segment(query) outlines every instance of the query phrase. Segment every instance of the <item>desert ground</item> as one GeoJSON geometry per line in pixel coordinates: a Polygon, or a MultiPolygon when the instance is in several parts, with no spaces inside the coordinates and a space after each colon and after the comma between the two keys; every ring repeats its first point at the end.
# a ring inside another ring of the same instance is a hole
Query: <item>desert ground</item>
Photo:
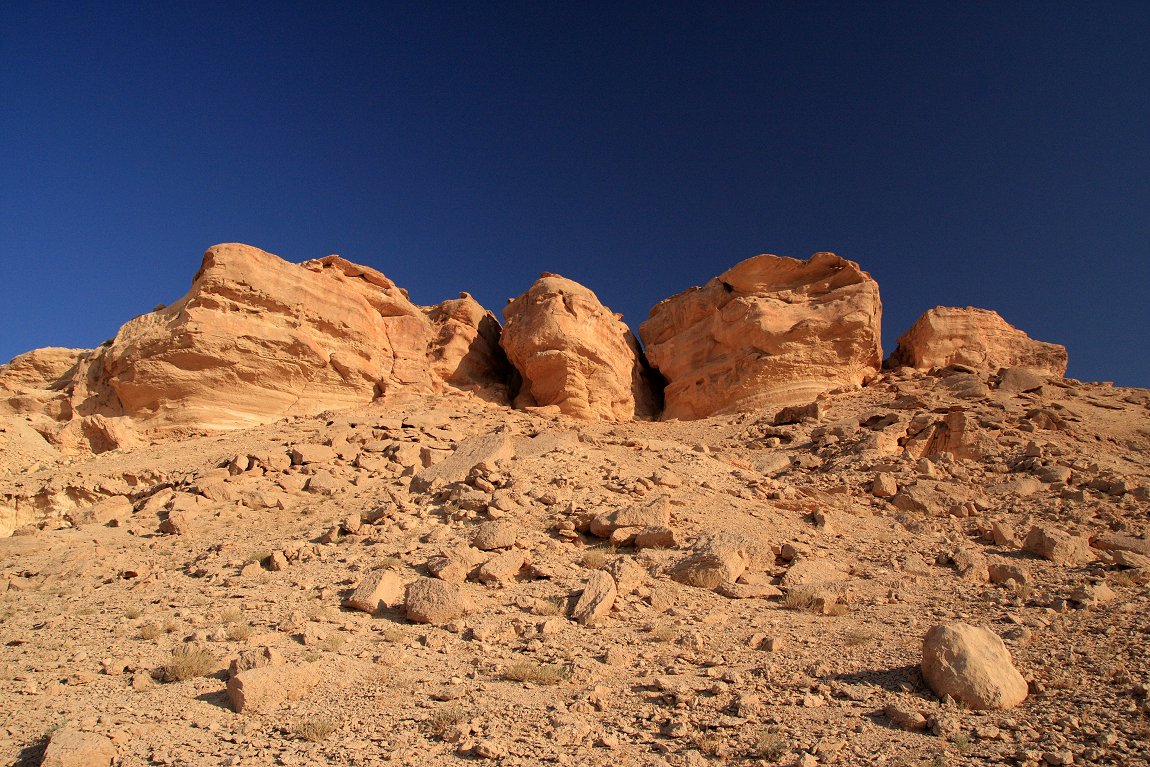
{"type": "Polygon", "coordinates": [[[14,420],[0,430],[0,496],[43,511],[0,543],[0,760],[11,764],[226,765],[385,764],[742,765],[1150,764],[1150,392],[1052,377],[1017,387],[998,374],[954,366],[929,372],[887,369],[860,389],[835,391],[789,413],[755,411],[680,421],[593,422],[542,410],[514,409],[467,394],[385,396],[370,405],[90,454],[44,452],[14,420]],[[980,708],[932,688],[923,677],[924,638],[931,627],[955,622],[984,627],[1000,636],[1025,684],[1025,700],[1007,708],[980,708]]]}

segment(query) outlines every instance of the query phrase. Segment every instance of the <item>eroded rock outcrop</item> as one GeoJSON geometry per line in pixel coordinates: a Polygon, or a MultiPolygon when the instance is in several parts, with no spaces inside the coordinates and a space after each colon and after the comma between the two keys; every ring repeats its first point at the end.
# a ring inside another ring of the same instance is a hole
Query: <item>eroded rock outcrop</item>
{"type": "Polygon", "coordinates": [[[972,307],[956,308],[939,306],[927,311],[898,340],[896,349],[888,361],[888,366],[906,366],[924,371],[956,364],[993,372],[1003,368],[1028,368],[1059,376],[1064,375],[1069,362],[1065,346],[1033,340],[1023,331],[1007,323],[997,312],[972,307]]]}
{"type": "Polygon", "coordinates": [[[666,379],[664,418],[694,419],[716,414],[804,403],[831,389],[860,386],[881,364],[880,326],[881,304],[877,283],[856,264],[829,253],[817,253],[806,261],[766,254],[747,259],[705,284],[659,302],[639,329],[649,361],[666,379]]]}
{"type": "Polygon", "coordinates": [[[507,356],[522,378],[522,386],[515,403],[519,407],[552,406],[566,415],[589,420],[626,420],[656,416],[658,407],[645,359],[634,336],[620,318],[602,305],[593,292],[578,283],[557,275],[544,273],[528,290],[503,308],[504,326],[501,342],[507,356]]]}
{"type": "Polygon", "coordinates": [[[412,303],[405,292],[380,272],[331,256],[296,265],[248,245],[231,243],[210,247],[188,293],[175,303],[128,321],[112,341],[91,352],[71,350],[37,350],[0,369],[0,381],[36,385],[53,393],[8,402],[8,409],[38,407],[39,415],[67,424],[50,436],[63,447],[85,446],[97,452],[131,443],[133,431],[176,436],[193,431],[243,428],[291,416],[362,405],[394,389],[427,393],[443,392],[448,386],[492,392],[497,399],[507,373],[507,362],[498,344],[499,322],[468,295],[425,309],[412,303]]]}

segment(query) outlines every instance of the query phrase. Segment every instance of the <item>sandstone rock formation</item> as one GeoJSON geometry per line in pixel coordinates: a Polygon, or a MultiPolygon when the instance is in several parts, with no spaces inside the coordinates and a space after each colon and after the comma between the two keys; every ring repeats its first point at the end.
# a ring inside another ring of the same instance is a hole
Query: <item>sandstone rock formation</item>
{"type": "Polygon", "coordinates": [[[927,311],[898,340],[896,349],[888,361],[889,366],[904,366],[925,370],[956,364],[994,372],[1000,368],[1020,367],[1033,369],[1057,376],[1065,375],[1068,360],[1066,347],[1033,340],[1023,331],[1010,325],[995,311],[970,307],[956,308],[939,306],[927,311]]]}
{"type": "Polygon", "coordinates": [[[763,254],[743,261],[701,287],[695,287],[657,304],[640,328],[649,361],[666,379],[664,418],[692,419],[717,414],[809,402],[821,393],[841,387],[857,387],[878,370],[881,362],[880,329],[881,305],[877,283],[856,264],[829,253],[817,253],[806,261],[763,254]]]}
{"type": "Polygon", "coordinates": [[[554,274],[544,273],[528,290],[503,308],[504,328],[501,339],[503,349],[522,378],[522,386],[515,403],[519,407],[537,406],[554,407],[560,412],[578,418],[594,420],[626,420],[656,416],[658,406],[645,359],[634,336],[620,318],[601,304],[593,292],[578,283],[554,274]]]}
{"type": "Polygon", "coordinates": [[[362,405],[390,391],[441,392],[449,386],[497,391],[506,378],[506,362],[498,343],[498,321],[467,295],[427,309],[414,305],[405,292],[379,272],[332,256],[295,265],[250,246],[232,243],[210,247],[188,293],[176,303],[128,321],[111,342],[93,351],[41,350],[22,356],[0,370],[0,387],[17,392],[6,399],[9,413],[32,409],[58,422],[76,421],[51,436],[61,445],[85,444],[97,452],[130,442],[132,429],[160,435],[246,427],[286,417],[362,405]],[[39,403],[17,395],[32,388],[38,392],[39,403]],[[48,388],[60,394],[43,396],[48,388]]]}

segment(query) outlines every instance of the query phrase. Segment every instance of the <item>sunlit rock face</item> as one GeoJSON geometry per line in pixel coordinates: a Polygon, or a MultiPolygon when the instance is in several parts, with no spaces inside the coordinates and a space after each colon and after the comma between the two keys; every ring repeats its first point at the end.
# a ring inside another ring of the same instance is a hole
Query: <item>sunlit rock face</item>
{"type": "Polygon", "coordinates": [[[821,393],[843,387],[857,387],[881,365],[881,303],[877,283],[855,263],[829,253],[815,253],[808,261],[763,254],[741,262],[701,287],[693,287],[656,305],[639,329],[649,362],[666,380],[664,418],[693,419],[720,413],[746,411],[809,402],[821,393]]]}
{"type": "Polygon", "coordinates": [[[625,420],[654,417],[657,413],[657,398],[649,379],[649,372],[636,338],[618,316],[601,304],[593,292],[578,283],[554,274],[544,274],[523,294],[504,307],[504,327],[501,342],[508,358],[523,380],[515,405],[522,407],[545,407],[573,417],[591,420],[625,420]]]}
{"type": "MultiPolygon", "coordinates": [[[[107,345],[72,357],[71,366],[53,383],[68,403],[55,417],[70,422],[55,435],[63,446],[84,446],[99,451],[126,444],[133,434],[176,435],[198,431],[241,428],[292,416],[362,405],[395,390],[432,393],[452,388],[490,389],[498,398],[508,367],[498,343],[499,326],[494,317],[467,295],[427,309],[414,305],[404,291],[381,273],[334,256],[293,264],[249,245],[230,243],[209,248],[187,294],[175,303],[128,321],[107,345]]],[[[69,365],[69,355],[41,355],[40,365],[24,360],[13,375],[52,377],[69,365]]]]}
{"type": "Polygon", "coordinates": [[[1012,326],[994,311],[970,307],[958,308],[940,306],[927,311],[898,340],[896,349],[888,361],[888,366],[903,366],[926,370],[957,364],[993,372],[1001,368],[1029,368],[1058,376],[1064,375],[1068,364],[1067,349],[1061,345],[1033,340],[1023,331],[1012,326]]]}

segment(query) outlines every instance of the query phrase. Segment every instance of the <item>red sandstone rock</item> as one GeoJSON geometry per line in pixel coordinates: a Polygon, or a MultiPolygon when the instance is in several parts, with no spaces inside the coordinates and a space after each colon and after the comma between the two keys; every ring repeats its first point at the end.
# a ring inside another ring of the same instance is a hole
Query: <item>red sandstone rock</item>
{"type": "Polygon", "coordinates": [[[516,399],[517,407],[552,406],[566,415],[589,420],[630,420],[636,417],[651,417],[657,414],[656,399],[649,382],[647,366],[636,339],[620,318],[601,304],[593,292],[572,280],[545,273],[527,291],[503,309],[505,325],[501,340],[508,357],[523,379],[521,391],[516,399]]]}
{"type": "Polygon", "coordinates": [[[830,389],[860,386],[881,364],[880,327],[881,305],[877,283],[856,264],[829,253],[817,253],[806,261],[765,254],[747,259],[709,282],[658,303],[640,328],[650,362],[667,380],[664,418],[694,419],[716,414],[807,403],[830,389]]]}
{"type": "Polygon", "coordinates": [[[956,364],[994,372],[1001,368],[1022,367],[1060,376],[1066,372],[1068,357],[1064,346],[1032,340],[1024,331],[1010,325],[994,311],[969,307],[964,308],[936,307],[927,311],[898,340],[897,348],[889,360],[890,366],[904,366],[925,370],[956,364]]]}

